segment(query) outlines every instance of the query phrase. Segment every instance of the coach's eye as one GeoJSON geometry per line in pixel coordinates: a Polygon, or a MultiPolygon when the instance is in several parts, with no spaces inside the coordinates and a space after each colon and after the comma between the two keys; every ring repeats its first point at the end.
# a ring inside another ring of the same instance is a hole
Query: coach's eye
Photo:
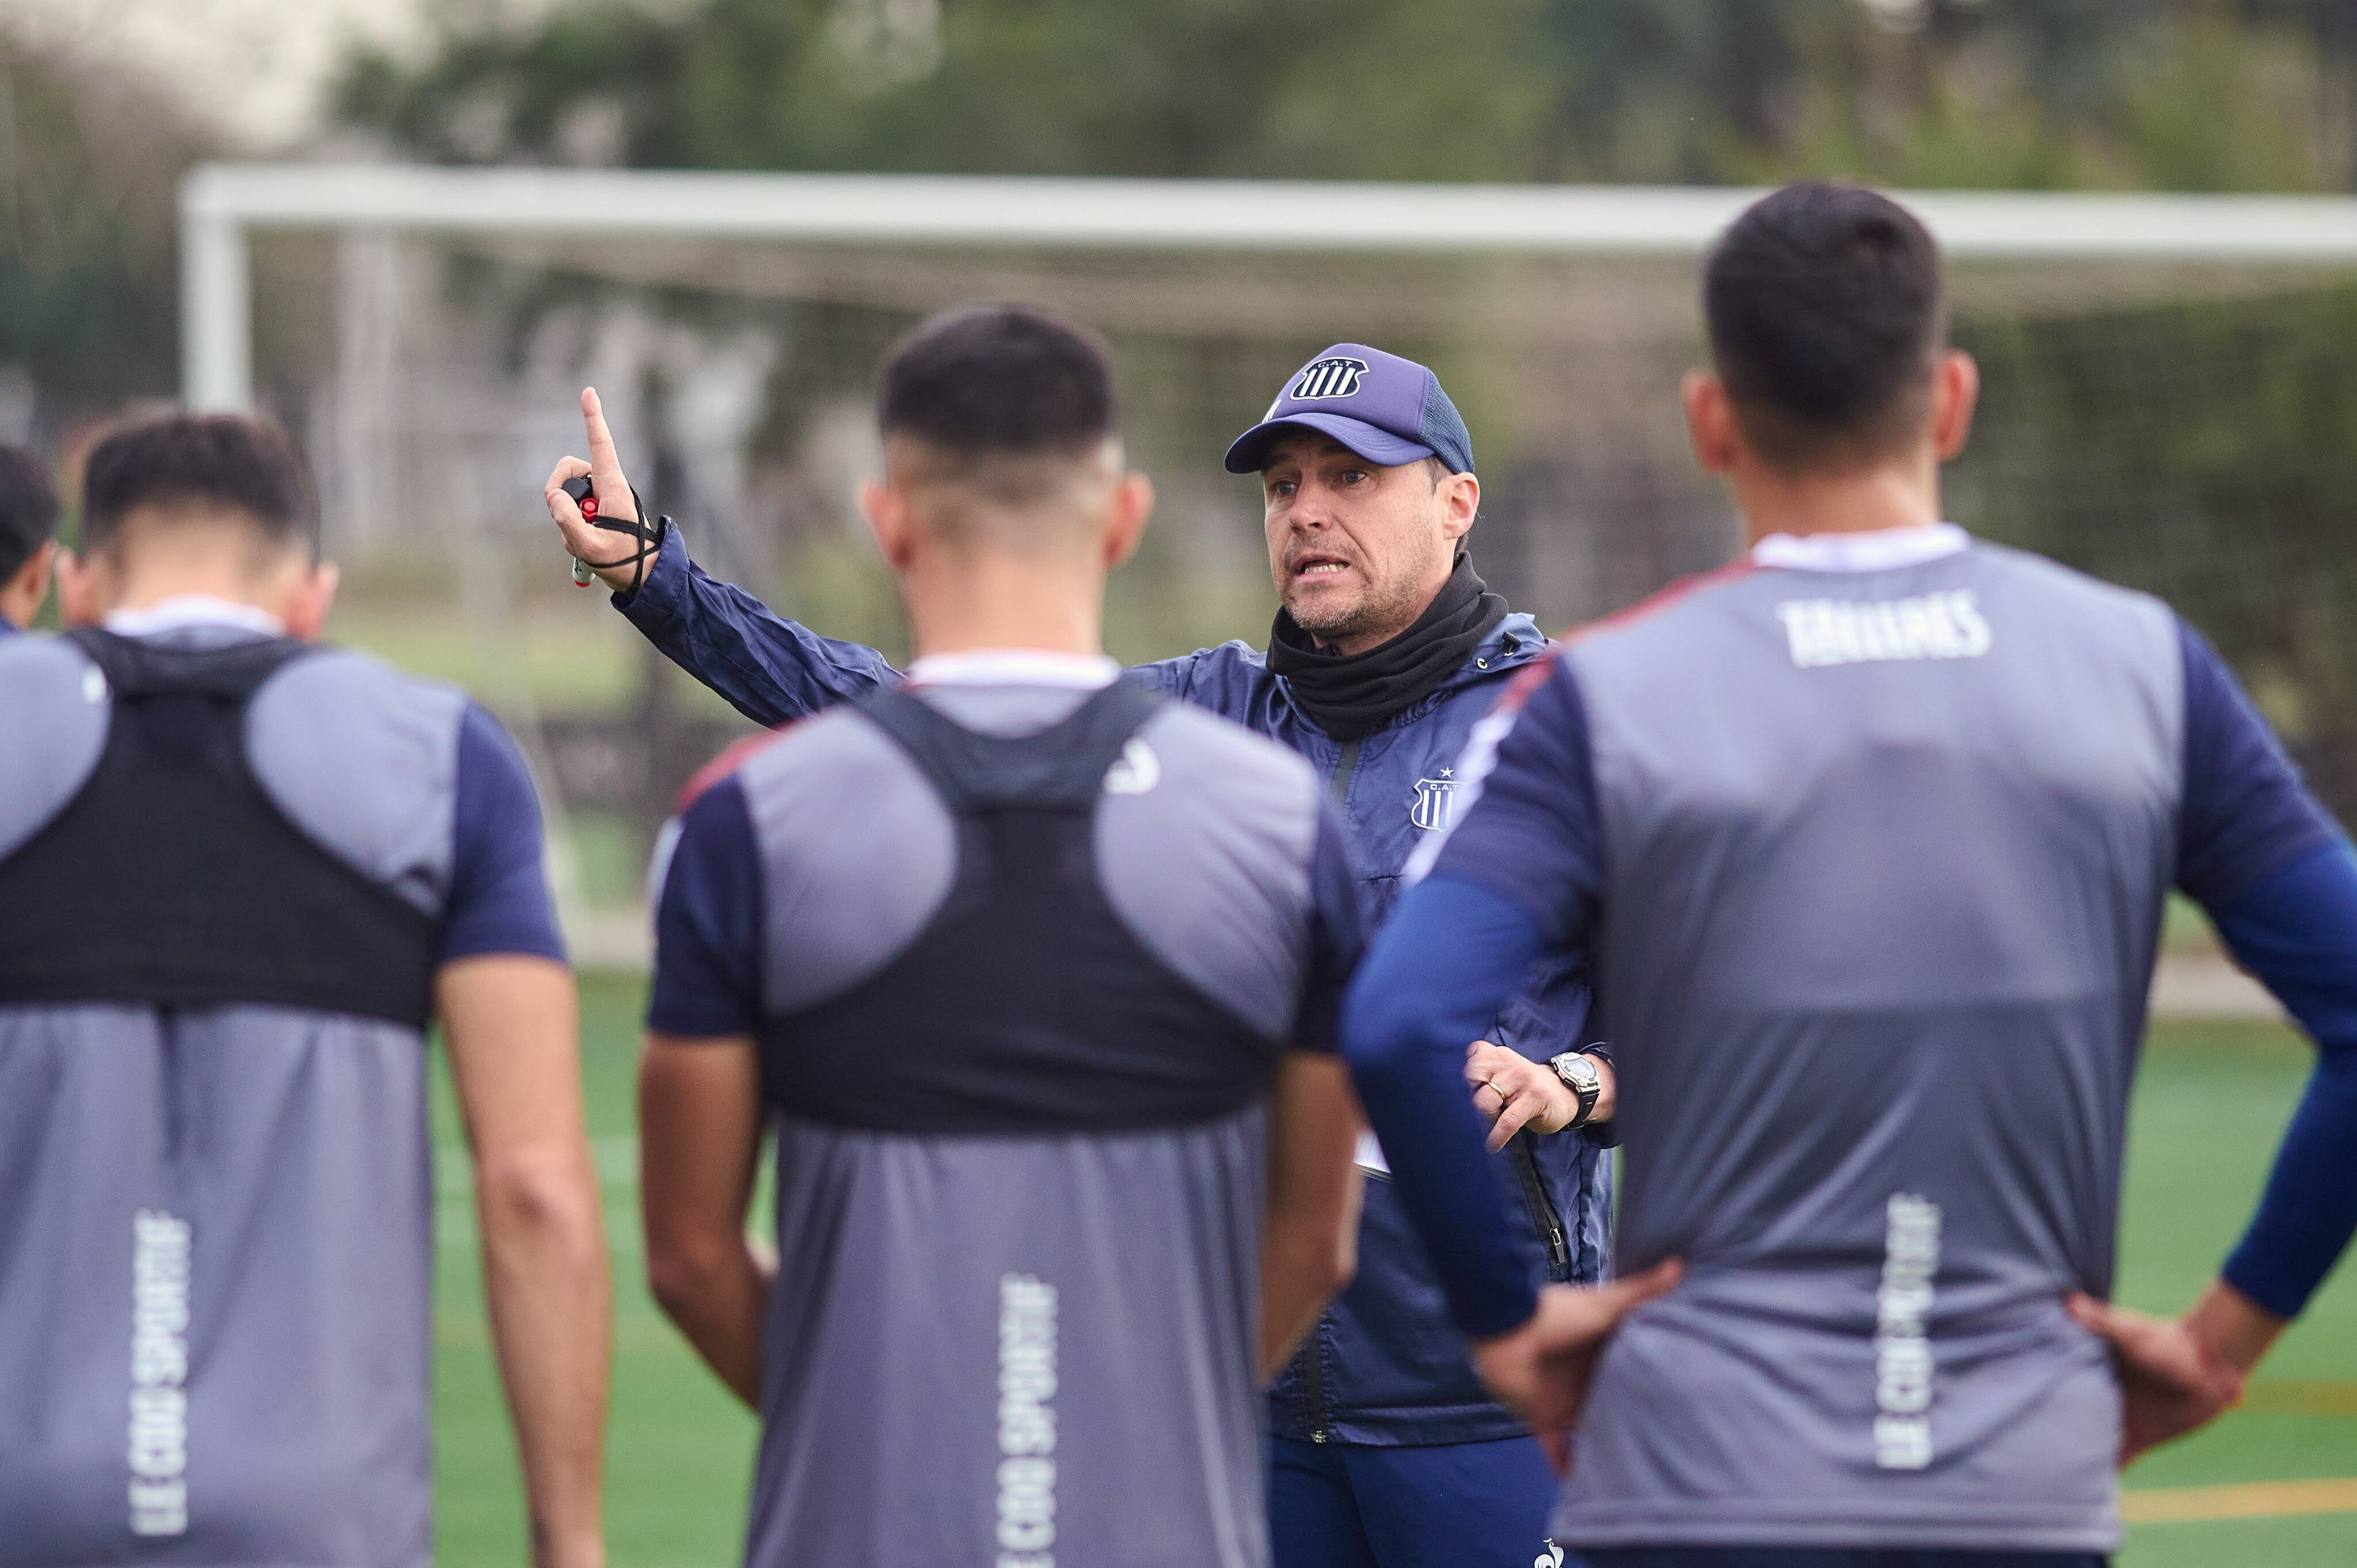
{"type": "Polygon", "coordinates": [[[1342,471],[1341,481],[1347,485],[1359,483],[1372,477],[1368,471],[1355,468],[1342,471]]]}
{"type": "Polygon", "coordinates": [[[1271,497],[1280,499],[1289,498],[1295,491],[1297,487],[1295,481],[1286,480],[1273,481],[1267,489],[1271,497]]]}

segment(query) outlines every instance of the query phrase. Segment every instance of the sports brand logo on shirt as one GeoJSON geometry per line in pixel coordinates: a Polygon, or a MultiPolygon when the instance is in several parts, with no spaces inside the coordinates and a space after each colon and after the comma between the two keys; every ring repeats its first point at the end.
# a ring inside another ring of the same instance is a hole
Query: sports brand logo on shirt
{"type": "Polygon", "coordinates": [[[1928,1412],[1932,1401],[1934,1365],[1927,1327],[1939,1268],[1942,1211],[1936,1204],[1918,1195],[1897,1194],[1888,1200],[1885,1261],[1877,1296],[1876,1376],[1877,1415],[1872,1427],[1876,1464],[1881,1468],[1921,1470],[1931,1465],[1933,1449],[1928,1412]]]}
{"type": "Polygon", "coordinates": [[[1053,1568],[1056,1534],[1057,1423],[1053,1402],[1058,1385],[1058,1288],[1029,1274],[1011,1273],[1002,1276],[1001,1293],[998,1430],[1002,1456],[997,1467],[997,1563],[1003,1568],[1053,1568]]]}
{"type": "Polygon", "coordinates": [[[1154,789],[1162,777],[1158,757],[1142,738],[1133,736],[1125,745],[1122,753],[1108,768],[1103,786],[1105,793],[1119,795],[1143,794],[1154,789]]]}
{"type": "Polygon", "coordinates": [[[1355,394],[1369,366],[1365,360],[1348,357],[1330,357],[1318,360],[1306,366],[1288,392],[1293,401],[1347,398],[1355,394]]]}
{"type": "Polygon", "coordinates": [[[1437,832],[1446,830],[1451,823],[1457,788],[1453,768],[1443,768],[1437,779],[1419,779],[1415,782],[1416,798],[1411,809],[1411,821],[1419,829],[1437,832]]]}
{"type": "Polygon", "coordinates": [[[188,1221],[165,1212],[143,1209],[134,1215],[133,1298],[128,1443],[130,1524],[132,1534],[146,1537],[182,1536],[188,1527],[188,1397],[191,1227],[188,1221]]]}

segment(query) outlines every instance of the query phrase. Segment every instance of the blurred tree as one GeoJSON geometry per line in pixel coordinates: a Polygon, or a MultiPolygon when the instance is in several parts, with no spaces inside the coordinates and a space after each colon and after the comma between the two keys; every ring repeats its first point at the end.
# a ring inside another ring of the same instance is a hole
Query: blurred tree
{"type": "Polygon", "coordinates": [[[2355,138],[2344,124],[2357,32],[2335,0],[710,0],[684,10],[594,0],[558,9],[529,26],[455,30],[420,64],[365,52],[350,61],[338,98],[344,117],[418,155],[452,162],[542,161],[671,166],[1463,179],[1761,180],[1834,173],[1903,184],[2298,189],[2347,182],[2355,138]]]}
{"type": "MultiPolygon", "coordinates": [[[[1464,180],[1760,183],[1829,175],[1905,188],[2309,190],[2348,188],[2357,176],[2357,5],[2349,0],[696,0],[685,10],[587,0],[522,27],[453,32],[422,62],[355,58],[339,100],[347,121],[429,159],[857,170],[1464,180]]],[[[2342,347],[2357,319],[2357,290],[2305,285],[2273,301],[2102,306],[2075,322],[2034,311],[1965,324],[1989,379],[1986,435],[1956,473],[1956,515],[1974,526],[2169,596],[2234,659],[2341,809],[2356,818],[2357,569],[2344,530],[2357,494],[2346,454],[2357,433],[2357,374],[2342,347]]]]}
{"type": "Polygon", "coordinates": [[[176,185],[198,153],[200,141],[157,96],[134,81],[0,36],[0,362],[10,381],[5,398],[11,436],[51,438],[71,424],[133,396],[170,394],[177,361],[175,292],[176,185]]]}

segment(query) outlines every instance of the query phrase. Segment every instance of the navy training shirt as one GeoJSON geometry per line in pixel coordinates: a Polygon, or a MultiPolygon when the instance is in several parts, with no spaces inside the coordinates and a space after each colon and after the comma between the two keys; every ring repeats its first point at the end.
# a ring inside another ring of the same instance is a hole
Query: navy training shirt
{"type": "Polygon", "coordinates": [[[486,711],[469,702],[461,719],[457,755],[451,883],[442,929],[440,957],[443,961],[497,953],[536,955],[563,962],[566,955],[545,870],[543,816],[525,757],[511,737],[486,711]]]}

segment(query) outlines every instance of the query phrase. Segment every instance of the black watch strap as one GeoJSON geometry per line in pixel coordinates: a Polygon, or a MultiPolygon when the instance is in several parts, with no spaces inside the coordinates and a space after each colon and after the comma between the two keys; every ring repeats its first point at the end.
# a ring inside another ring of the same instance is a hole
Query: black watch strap
{"type": "MultiPolygon", "coordinates": [[[[1600,1098],[1601,1088],[1600,1075],[1594,1080],[1584,1084],[1575,1080],[1564,1071],[1560,1064],[1572,1058],[1585,1056],[1583,1052],[1564,1052],[1550,1060],[1549,1065],[1562,1081],[1574,1091],[1578,1106],[1577,1114],[1567,1125],[1566,1130],[1573,1130],[1586,1125],[1591,1119],[1600,1098]]],[[[1594,1062],[1590,1058],[1591,1071],[1595,1070],[1594,1062]]]]}

